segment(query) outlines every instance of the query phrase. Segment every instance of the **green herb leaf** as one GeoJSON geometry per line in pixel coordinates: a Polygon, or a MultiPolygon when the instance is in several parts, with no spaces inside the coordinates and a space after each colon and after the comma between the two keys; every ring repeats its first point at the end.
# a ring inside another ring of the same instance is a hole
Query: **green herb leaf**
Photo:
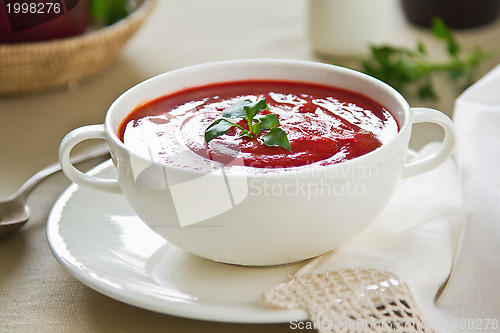
{"type": "Polygon", "coordinates": [[[265,99],[262,99],[257,101],[243,106],[243,109],[245,113],[247,121],[248,121],[249,132],[253,133],[257,135],[260,133],[255,133],[253,127],[253,120],[255,116],[256,115],[260,112],[264,110],[268,109],[268,107],[265,99]]]}
{"type": "Polygon", "coordinates": [[[274,114],[267,114],[265,115],[259,116],[254,119],[258,122],[253,125],[254,134],[259,135],[262,130],[269,130],[280,125],[278,117],[274,114]]]}
{"type": "Polygon", "coordinates": [[[220,118],[222,119],[218,119],[214,122],[206,129],[205,134],[205,140],[207,143],[216,138],[227,133],[230,129],[234,126],[241,128],[240,126],[225,119],[220,118]]]}
{"type": "Polygon", "coordinates": [[[261,138],[266,146],[279,146],[291,151],[291,148],[286,132],[279,128],[275,127],[272,129],[261,138]]]}
{"type": "Polygon", "coordinates": [[[238,118],[242,118],[246,117],[246,114],[243,108],[244,106],[252,103],[252,101],[250,100],[243,100],[243,99],[235,102],[225,109],[223,110],[222,115],[223,117],[231,119],[238,118]]]}
{"type": "Polygon", "coordinates": [[[417,45],[417,48],[418,52],[424,55],[428,54],[427,53],[427,51],[425,46],[420,40],[417,45]]]}
{"type": "Polygon", "coordinates": [[[130,14],[129,4],[129,0],[90,0],[90,13],[93,21],[99,23],[103,26],[112,24],[124,18],[130,14]]]}
{"type": "Polygon", "coordinates": [[[451,29],[445,23],[442,19],[436,17],[431,20],[432,33],[436,37],[442,39],[447,42],[447,47],[448,53],[452,56],[457,56],[460,51],[460,46],[456,40],[451,29]]]}
{"type": "Polygon", "coordinates": [[[435,90],[433,86],[432,80],[429,79],[421,85],[418,89],[418,94],[421,99],[429,98],[433,99],[437,97],[435,93],[435,90]]]}
{"type": "Polygon", "coordinates": [[[253,138],[256,136],[254,134],[249,132],[249,131],[243,129],[241,133],[240,132],[240,137],[244,137],[253,138]]]}
{"type": "Polygon", "coordinates": [[[447,26],[443,20],[437,17],[435,17],[431,19],[431,30],[434,36],[441,39],[448,40],[453,38],[453,34],[451,29],[447,26]]]}

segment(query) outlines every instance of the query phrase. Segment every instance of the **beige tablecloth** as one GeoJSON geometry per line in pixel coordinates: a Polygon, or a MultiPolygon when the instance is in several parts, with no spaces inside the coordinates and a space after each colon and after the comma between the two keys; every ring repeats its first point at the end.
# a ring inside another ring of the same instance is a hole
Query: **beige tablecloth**
{"type": "MultiPolygon", "coordinates": [[[[131,86],[158,73],[193,64],[219,60],[241,58],[286,58],[319,60],[309,45],[307,31],[307,0],[244,1],[240,0],[160,0],[156,10],[141,30],[126,47],[117,61],[99,75],[80,83],[76,90],[61,89],[24,96],[0,96],[0,197],[13,193],[32,173],[56,160],[58,145],[63,136],[72,129],[87,124],[102,123],[107,109],[114,99],[131,86]]],[[[0,332],[133,332],[146,330],[150,332],[287,332],[291,330],[289,323],[277,324],[227,324],[185,319],[151,312],[128,305],[102,295],[75,280],[54,258],[47,245],[45,225],[50,209],[58,196],[70,183],[61,173],[50,178],[34,190],[29,199],[32,209],[32,219],[22,230],[10,238],[0,240],[0,332]]],[[[465,43],[479,43],[496,48],[500,22],[478,31],[462,33],[460,37],[465,43]]],[[[450,113],[458,92],[442,86],[443,98],[438,102],[409,101],[415,106],[432,105],[450,113]]],[[[416,128],[417,140],[411,144],[418,146],[435,132],[416,128]]],[[[500,61],[499,51],[496,56],[483,67],[483,74],[500,61]]]]}

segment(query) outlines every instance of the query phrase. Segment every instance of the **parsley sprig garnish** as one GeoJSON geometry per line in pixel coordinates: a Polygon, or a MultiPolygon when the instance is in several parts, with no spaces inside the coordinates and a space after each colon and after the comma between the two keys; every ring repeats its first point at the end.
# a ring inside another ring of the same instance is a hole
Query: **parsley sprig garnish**
{"type": "Polygon", "coordinates": [[[465,88],[474,82],[477,72],[482,61],[489,57],[490,53],[485,51],[479,47],[464,49],[455,38],[451,29],[439,18],[432,19],[431,31],[433,36],[444,42],[448,58],[443,60],[434,60],[427,52],[425,45],[421,42],[417,44],[416,49],[411,49],[386,45],[370,47],[371,56],[360,61],[362,71],[387,83],[402,92],[410,85],[416,85],[419,98],[438,98],[433,84],[432,75],[438,72],[448,73],[450,80],[457,84],[462,77],[465,88]]]}
{"type": "Polygon", "coordinates": [[[231,128],[236,127],[241,130],[240,137],[258,138],[263,132],[267,131],[261,138],[264,145],[274,147],[280,146],[291,152],[291,147],[286,132],[279,127],[280,123],[276,115],[271,113],[262,115],[258,115],[261,111],[270,110],[264,98],[254,102],[245,99],[237,101],[222,111],[222,117],[214,121],[205,131],[205,140],[208,144],[212,140],[227,133],[231,128]],[[239,118],[247,120],[248,128],[247,130],[233,121],[239,118]]]}

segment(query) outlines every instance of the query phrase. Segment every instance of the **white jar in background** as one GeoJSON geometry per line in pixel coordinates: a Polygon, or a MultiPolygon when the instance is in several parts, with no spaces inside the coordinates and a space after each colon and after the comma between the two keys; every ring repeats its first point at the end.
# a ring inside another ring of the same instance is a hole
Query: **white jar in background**
{"type": "Polygon", "coordinates": [[[399,0],[309,0],[309,36],[313,49],[317,52],[324,55],[339,56],[362,55],[368,52],[370,44],[382,44],[392,42],[397,34],[398,28],[404,24],[399,0]]]}

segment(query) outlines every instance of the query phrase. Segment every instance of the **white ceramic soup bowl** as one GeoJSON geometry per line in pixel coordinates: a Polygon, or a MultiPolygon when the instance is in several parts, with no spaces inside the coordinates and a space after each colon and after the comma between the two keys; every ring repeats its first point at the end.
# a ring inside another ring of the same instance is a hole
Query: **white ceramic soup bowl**
{"type": "Polygon", "coordinates": [[[123,194],[142,221],[169,242],[195,255],[221,262],[245,265],[273,265],[290,263],[313,257],[335,249],[367,227],[385,207],[400,179],[427,171],[439,165],[449,157],[455,144],[455,137],[452,121],[441,112],[430,109],[411,109],[403,97],[391,87],[376,79],[352,70],[320,63],[290,60],[236,60],[204,64],[171,71],[142,82],[124,93],[109,107],[104,124],[81,127],[70,132],[61,142],[59,158],[64,172],[73,182],[99,190],[123,194]],[[273,79],[313,83],[338,87],[359,93],[376,101],[390,111],[400,126],[399,133],[391,140],[372,152],[348,161],[326,166],[311,165],[297,168],[266,170],[238,166],[237,157],[233,166],[213,164],[206,171],[170,166],[150,155],[147,146],[145,152],[132,152],[117,136],[117,130],[122,120],[140,104],[183,89],[212,83],[245,80],[247,79],[273,79]],[[79,172],[69,161],[71,149],[82,141],[95,138],[107,140],[118,179],[105,180],[79,172]],[[426,159],[404,164],[413,125],[420,122],[435,122],[445,130],[445,137],[439,151],[426,159]]]}

